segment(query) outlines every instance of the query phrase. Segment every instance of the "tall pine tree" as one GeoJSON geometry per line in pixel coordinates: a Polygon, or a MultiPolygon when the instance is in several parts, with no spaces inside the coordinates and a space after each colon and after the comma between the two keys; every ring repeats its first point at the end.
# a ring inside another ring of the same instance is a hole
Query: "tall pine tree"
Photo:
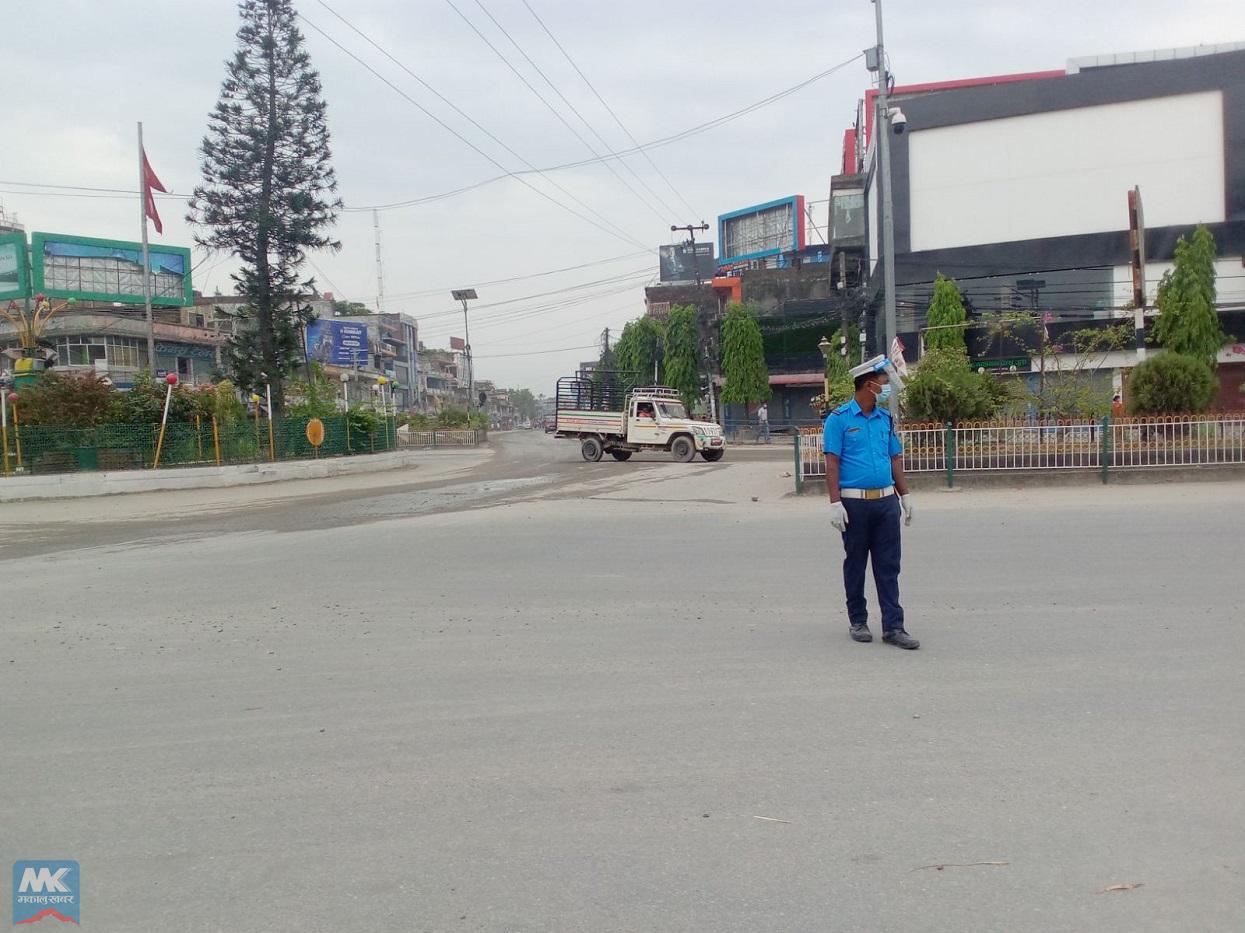
{"type": "Polygon", "coordinates": [[[722,326],[722,365],[724,380],[721,400],[725,403],[745,404],[745,412],[749,404],[770,399],[772,393],[764,353],[764,342],[754,311],[750,306],[734,303],[729,305],[722,326]]]}
{"type": "Polygon", "coordinates": [[[664,357],[665,383],[678,392],[689,412],[702,396],[700,357],[700,336],[695,306],[672,306],[667,324],[664,357]]]}
{"type": "Polygon", "coordinates": [[[961,294],[955,282],[938,272],[926,318],[927,329],[924,340],[926,349],[951,349],[966,350],[965,330],[963,326],[968,319],[961,294]]]}
{"type": "Polygon", "coordinates": [[[284,380],[303,359],[301,329],[311,318],[304,301],[315,291],[312,280],[299,281],[308,251],[341,248],[328,234],[341,207],[332,167],[325,105],[318,73],[312,68],[290,0],[241,0],[237,51],[227,63],[225,79],[200,149],[203,179],[191,198],[188,220],[198,228],[194,239],[200,247],[233,253],[242,263],[234,277],[238,294],[246,299],[241,326],[229,345],[230,360],[239,383],[245,388],[258,387],[268,376],[277,412],[284,406],[284,380]]]}
{"type": "Polygon", "coordinates": [[[1155,341],[1166,349],[1198,359],[1213,368],[1217,362],[1217,354],[1227,339],[1220,322],[1216,305],[1216,283],[1215,262],[1217,250],[1213,235],[1205,226],[1198,226],[1189,241],[1182,235],[1177,242],[1174,253],[1173,268],[1164,274],[1159,285],[1156,302],[1160,312],[1154,323],[1153,334],[1155,341]]]}

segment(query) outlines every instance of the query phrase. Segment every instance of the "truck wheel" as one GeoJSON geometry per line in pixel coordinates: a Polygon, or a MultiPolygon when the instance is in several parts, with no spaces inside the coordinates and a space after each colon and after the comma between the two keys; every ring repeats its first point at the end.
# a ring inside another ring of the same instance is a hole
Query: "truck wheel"
{"type": "Polygon", "coordinates": [[[673,456],[676,461],[686,463],[694,459],[696,452],[695,445],[690,437],[686,436],[680,436],[674,440],[671,446],[671,451],[673,456]]]}
{"type": "Polygon", "coordinates": [[[610,453],[613,458],[617,461],[624,462],[630,459],[633,452],[629,450],[611,450],[610,453]]]}
{"type": "Polygon", "coordinates": [[[585,461],[594,462],[600,461],[603,457],[604,449],[599,439],[594,437],[584,438],[581,447],[581,455],[585,461]]]}
{"type": "Polygon", "coordinates": [[[706,450],[701,452],[701,455],[704,460],[708,462],[716,462],[722,459],[725,451],[721,449],[715,450],[706,450]]]}

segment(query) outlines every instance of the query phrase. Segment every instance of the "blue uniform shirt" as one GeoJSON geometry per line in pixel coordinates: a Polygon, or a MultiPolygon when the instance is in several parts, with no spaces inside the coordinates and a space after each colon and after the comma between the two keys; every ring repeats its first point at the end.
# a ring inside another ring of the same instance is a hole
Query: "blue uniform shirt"
{"type": "Polygon", "coordinates": [[[902,454],[903,446],[895,432],[889,411],[879,405],[867,416],[854,398],[827,415],[824,427],[823,449],[826,454],[835,454],[840,460],[840,488],[876,489],[891,485],[893,481],[891,458],[902,454]]]}

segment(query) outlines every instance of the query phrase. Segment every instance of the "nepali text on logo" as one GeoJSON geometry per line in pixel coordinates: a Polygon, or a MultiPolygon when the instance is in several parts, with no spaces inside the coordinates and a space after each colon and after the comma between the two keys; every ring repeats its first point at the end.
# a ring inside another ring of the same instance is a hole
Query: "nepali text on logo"
{"type": "Polygon", "coordinates": [[[80,923],[80,870],[77,862],[70,860],[18,860],[13,867],[13,921],[15,925],[35,923],[45,918],[51,918],[66,922],[80,923]]]}

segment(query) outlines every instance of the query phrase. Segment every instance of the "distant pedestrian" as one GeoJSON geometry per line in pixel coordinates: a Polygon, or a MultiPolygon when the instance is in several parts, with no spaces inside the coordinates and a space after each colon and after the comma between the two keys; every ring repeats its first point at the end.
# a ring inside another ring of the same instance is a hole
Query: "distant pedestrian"
{"type": "Polygon", "coordinates": [[[758,425],[757,434],[757,442],[759,443],[763,440],[766,444],[770,443],[770,428],[768,416],[768,409],[766,404],[763,402],[757,412],[758,425]]]}
{"type": "Polygon", "coordinates": [[[1125,408],[1120,395],[1118,394],[1113,396],[1111,410],[1113,419],[1118,419],[1123,417],[1125,413],[1125,408]]]}
{"type": "Polygon", "coordinates": [[[920,642],[906,632],[898,585],[901,560],[901,517],[910,525],[913,513],[902,463],[902,446],[886,406],[891,394],[886,357],[879,356],[851,370],[855,388],[854,398],[830,413],[825,422],[823,446],[832,525],[841,533],[845,551],[843,573],[850,637],[857,642],[872,642],[864,589],[866,563],[871,561],[881,614],[883,641],[902,648],[917,649],[920,642]]]}

